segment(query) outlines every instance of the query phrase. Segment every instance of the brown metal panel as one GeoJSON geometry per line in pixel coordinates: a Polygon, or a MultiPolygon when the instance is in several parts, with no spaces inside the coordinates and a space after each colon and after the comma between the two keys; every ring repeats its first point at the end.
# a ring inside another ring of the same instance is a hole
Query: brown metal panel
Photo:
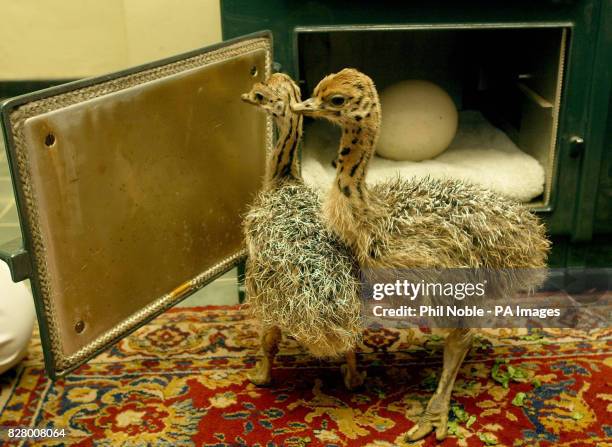
{"type": "Polygon", "coordinates": [[[240,102],[240,94],[271,73],[271,43],[267,35],[235,42],[164,64],[159,64],[110,79],[102,78],[85,86],[21,104],[10,113],[13,153],[19,185],[20,205],[29,237],[26,249],[32,255],[33,277],[41,324],[51,375],[62,375],[234,265],[244,254],[241,219],[247,205],[259,187],[263,173],[266,149],[271,143],[271,125],[264,115],[240,102]]]}

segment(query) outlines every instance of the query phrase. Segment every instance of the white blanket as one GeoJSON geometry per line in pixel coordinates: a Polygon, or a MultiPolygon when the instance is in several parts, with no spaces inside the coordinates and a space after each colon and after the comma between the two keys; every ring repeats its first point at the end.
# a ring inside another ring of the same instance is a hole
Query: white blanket
{"type": "MultiPolygon", "coordinates": [[[[448,149],[433,159],[419,162],[390,160],[375,156],[371,161],[366,182],[372,184],[399,175],[403,177],[429,177],[443,179],[448,178],[459,179],[478,184],[517,201],[528,202],[543,193],[545,177],[544,169],[537,160],[519,149],[505,133],[493,126],[477,111],[464,111],[460,114],[457,134],[448,149]]],[[[316,121],[305,128],[302,164],[302,171],[306,182],[325,191],[332,185],[335,171],[331,164],[336,155],[340,136],[339,128],[334,129],[328,122],[316,121]]]]}

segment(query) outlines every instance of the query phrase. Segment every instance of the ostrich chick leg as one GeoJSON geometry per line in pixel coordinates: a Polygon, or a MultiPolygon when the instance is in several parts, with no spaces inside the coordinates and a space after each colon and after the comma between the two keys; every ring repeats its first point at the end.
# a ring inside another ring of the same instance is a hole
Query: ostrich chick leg
{"type": "Polygon", "coordinates": [[[346,388],[350,390],[357,388],[363,384],[366,376],[366,372],[359,372],[357,367],[356,354],[354,350],[352,350],[346,353],[346,364],[341,365],[341,370],[346,388]]]}
{"type": "Polygon", "coordinates": [[[261,340],[262,351],[263,355],[260,361],[258,361],[254,369],[248,375],[249,380],[254,384],[258,386],[264,386],[269,384],[272,378],[271,371],[274,358],[278,351],[278,345],[281,339],[281,331],[276,325],[263,329],[261,340]]]}
{"type": "Polygon", "coordinates": [[[443,359],[443,371],[436,391],[430,400],[425,411],[418,422],[407,434],[406,441],[413,441],[420,440],[431,432],[435,427],[437,440],[442,440],[446,438],[448,429],[447,424],[451,395],[458,371],[471,345],[473,334],[470,329],[460,328],[452,330],[448,336],[445,343],[443,359]]]}

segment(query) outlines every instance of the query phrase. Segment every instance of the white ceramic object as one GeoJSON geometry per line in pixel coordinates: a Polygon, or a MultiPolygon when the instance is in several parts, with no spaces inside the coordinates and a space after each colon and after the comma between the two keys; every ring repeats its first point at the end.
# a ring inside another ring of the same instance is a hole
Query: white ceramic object
{"type": "Polygon", "coordinates": [[[11,368],[21,361],[25,355],[32,335],[35,319],[35,312],[33,300],[31,293],[25,282],[13,283],[8,266],[0,260],[0,374],[11,368]]]}
{"type": "Polygon", "coordinates": [[[434,158],[445,150],[450,144],[456,134],[458,123],[458,113],[452,98],[441,88],[432,82],[420,80],[408,80],[391,85],[382,92],[380,98],[382,110],[382,124],[380,137],[376,151],[379,156],[393,160],[419,161],[434,158]]]}

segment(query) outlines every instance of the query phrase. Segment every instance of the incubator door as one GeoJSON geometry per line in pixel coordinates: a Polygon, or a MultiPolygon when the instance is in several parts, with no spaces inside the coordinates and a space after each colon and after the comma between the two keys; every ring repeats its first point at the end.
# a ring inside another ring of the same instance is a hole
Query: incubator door
{"type": "Polygon", "coordinates": [[[266,116],[242,102],[239,95],[270,75],[272,52],[270,33],[258,33],[204,49],[107,76],[76,82],[13,99],[3,105],[2,117],[23,236],[22,247],[5,248],[0,256],[9,262],[15,279],[31,278],[47,368],[50,377],[62,376],[235,265],[245,255],[240,220],[261,183],[267,147],[272,143],[272,125],[266,116]]]}

